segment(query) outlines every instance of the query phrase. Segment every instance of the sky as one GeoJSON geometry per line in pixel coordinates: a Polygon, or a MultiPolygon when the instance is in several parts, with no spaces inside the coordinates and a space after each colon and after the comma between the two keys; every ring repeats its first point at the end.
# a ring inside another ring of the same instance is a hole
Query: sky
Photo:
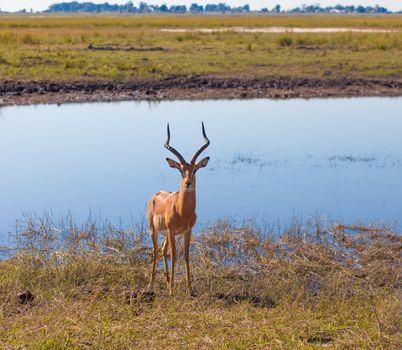
{"type": "MultiPolygon", "coordinates": [[[[380,5],[394,11],[397,10],[402,10],[402,0],[312,0],[273,0],[220,0],[144,0],[149,4],[160,5],[166,3],[167,5],[174,4],[179,4],[190,5],[195,2],[201,5],[204,5],[208,3],[216,3],[223,2],[231,6],[237,6],[246,4],[250,5],[252,9],[259,9],[265,7],[270,9],[277,4],[279,4],[285,9],[293,8],[302,4],[319,4],[322,6],[329,6],[338,4],[347,5],[357,5],[370,6],[380,5]]],[[[4,11],[15,11],[25,8],[37,11],[46,9],[51,3],[68,2],[72,0],[0,0],[0,9],[4,11]]],[[[102,3],[106,2],[123,4],[128,2],[128,0],[76,0],[80,2],[89,1],[96,3],[102,3]]],[[[138,5],[139,1],[132,0],[135,5],[138,5]]]]}

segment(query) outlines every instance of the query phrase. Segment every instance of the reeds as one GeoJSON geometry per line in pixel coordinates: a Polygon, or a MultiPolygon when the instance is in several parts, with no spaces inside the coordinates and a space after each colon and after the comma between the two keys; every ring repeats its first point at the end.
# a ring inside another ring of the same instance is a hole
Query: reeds
{"type": "Polygon", "coordinates": [[[280,232],[273,229],[263,230],[252,224],[238,227],[225,220],[205,228],[195,236],[191,245],[191,265],[195,297],[186,297],[179,260],[178,286],[174,297],[169,298],[160,267],[154,294],[145,294],[151,257],[151,251],[146,230],[143,226],[132,229],[115,228],[108,224],[88,223],[79,227],[71,219],[57,224],[50,216],[34,220],[30,219],[19,227],[15,250],[10,250],[8,257],[0,263],[0,326],[1,332],[0,343],[3,347],[42,348],[90,348],[175,348],[185,346],[189,348],[296,348],[330,346],[336,348],[354,347],[363,348],[397,348],[399,343],[399,309],[402,237],[389,229],[363,226],[323,225],[318,222],[302,224],[296,222],[280,232]],[[33,301],[21,303],[16,294],[27,289],[34,295],[33,301]]]}

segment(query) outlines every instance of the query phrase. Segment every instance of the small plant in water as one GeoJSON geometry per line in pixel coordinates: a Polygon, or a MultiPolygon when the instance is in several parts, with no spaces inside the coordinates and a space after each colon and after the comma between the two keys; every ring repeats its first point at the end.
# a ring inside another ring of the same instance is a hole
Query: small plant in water
{"type": "Polygon", "coordinates": [[[265,162],[260,158],[254,156],[238,153],[233,156],[233,158],[228,162],[232,165],[245,164],[245,165],[254,166],[261,166],[265,165],[265,162]]]}
{"type": "Polygon", "coordinates": [[[377,159],[375,157],[365,156],[359,156],[347,155],[339,156],[341,155],[336,155],[328,158],[329,161],[332,162],[338,161],[341,162],[365,162],[363,163],[375,162],[377,159]]]}

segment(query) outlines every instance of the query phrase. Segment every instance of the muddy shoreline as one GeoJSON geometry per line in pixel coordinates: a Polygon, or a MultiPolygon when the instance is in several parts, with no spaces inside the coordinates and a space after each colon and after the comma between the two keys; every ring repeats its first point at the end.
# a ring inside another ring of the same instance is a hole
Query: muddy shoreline
{"type": "Polygon", "coordinates": [[[365,79],[345,78],[333,79],[282,77],[214,77],[193,76],[189,77],[172,77],[159,80],[84,81],[63,82],[41,81],[0,81],[0,106],[55,103],[57,104],[68,103],[147,100],[147,101],[178,100],[227,99],[270,98],[280,99],[291,98],[355,97],[360,96],[402,96],[402,78],[392,79],[365,79]]]}

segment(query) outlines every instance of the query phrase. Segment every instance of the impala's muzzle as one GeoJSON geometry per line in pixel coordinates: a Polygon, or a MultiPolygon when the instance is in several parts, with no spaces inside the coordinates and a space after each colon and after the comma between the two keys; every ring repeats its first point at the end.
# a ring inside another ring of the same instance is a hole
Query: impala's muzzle
{"type": "Polygon", "coordinates": [[[192,182],[187,181],[186,183],[185,181],[185,185],[186,189],[190,189],[192,185],[192,182]]]}

